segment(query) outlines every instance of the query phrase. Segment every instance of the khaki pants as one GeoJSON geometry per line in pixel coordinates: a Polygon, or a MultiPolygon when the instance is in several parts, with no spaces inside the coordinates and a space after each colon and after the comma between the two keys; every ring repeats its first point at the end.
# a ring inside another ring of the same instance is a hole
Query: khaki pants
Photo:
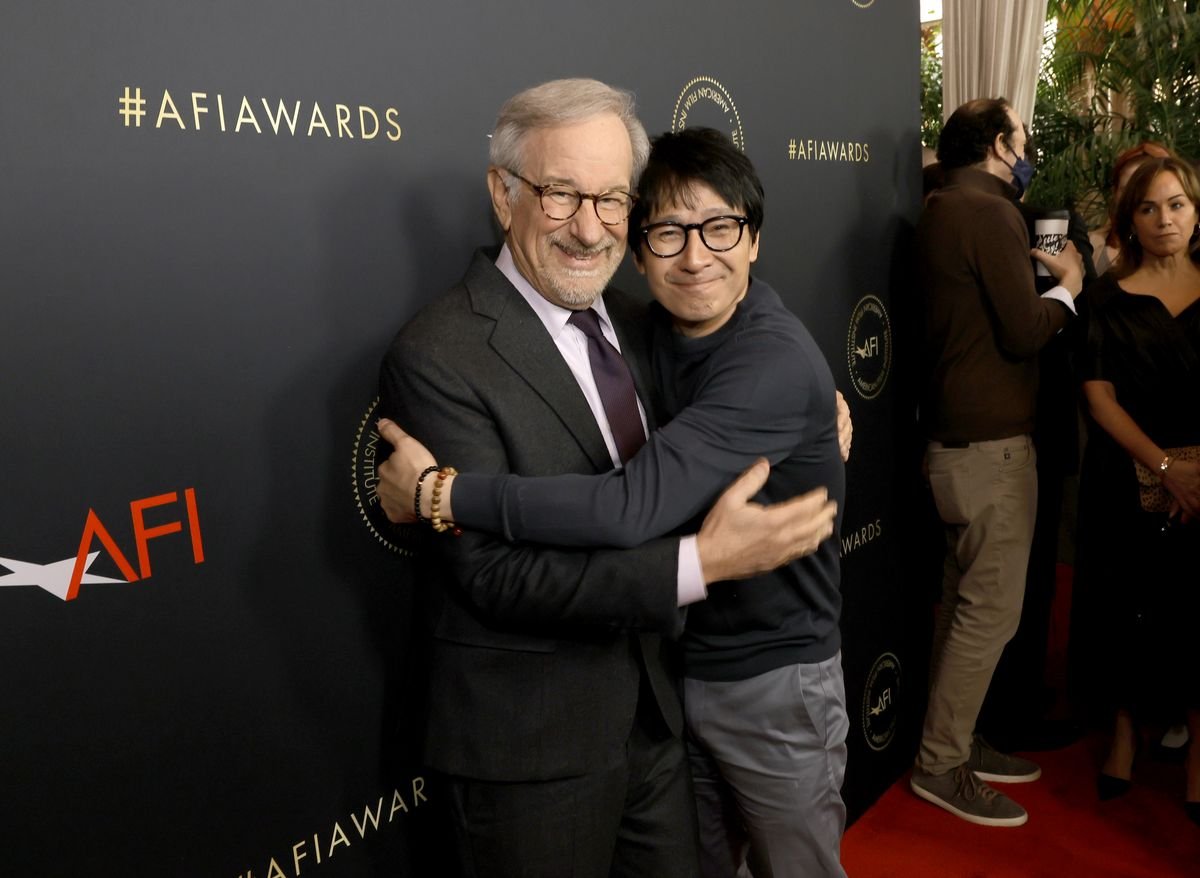
{"type": "Polygon", "coordinates": [[[931,441],[926,452],[931,490],[946,532],[947,549],[944,567],[942,603],[935,627],[929,702],[916,766],[922,771],[936,775],[952,770],[967,761],[978,714],[1003,648],[1016,631],[1019,622],[1036,513],[1037,494],[1036,455],[1030,436],[973,443],[964,448],[953,448],[931,441]]]}

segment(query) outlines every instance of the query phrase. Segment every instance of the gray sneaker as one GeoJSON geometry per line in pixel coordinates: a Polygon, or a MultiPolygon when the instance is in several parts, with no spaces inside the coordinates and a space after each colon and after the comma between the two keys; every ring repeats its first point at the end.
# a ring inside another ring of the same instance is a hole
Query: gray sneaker
{"type": "Polygon", "coordinates": [[[1005,783],[1022,783],[1036,781],[1041,775],[1041,768],[1032,761],[1000,752],[991,747],[982,736],[976,735],[973,740],[968,760],[966,764],[977,777],[983,781],[1005,783]]]}
{"type": "Polygon", "coordinates": [[[966,764],[940,775],[929,774],[914,768],[909,784],[916,795],[971,823],[987,826],[1019,826],[1025,824],[1028,818],[1026,811],[1017,803],[977,778],[966,764]]]}

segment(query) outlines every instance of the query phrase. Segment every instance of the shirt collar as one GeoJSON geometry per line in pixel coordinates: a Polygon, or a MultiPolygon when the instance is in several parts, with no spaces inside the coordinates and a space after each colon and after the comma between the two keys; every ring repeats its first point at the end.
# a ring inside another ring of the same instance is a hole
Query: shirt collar
{"type": "MultiPolygon", "coordinates": [[[[551,302],[538,292],[521,273],[515,264],[510,250],[505,242],[495,262],[496,267],[509,281],[535,312],[553,338],[557,338],[564,328],[574,311],[560,306],[551,302]]],[[[612,329],[602,295],[590,305],[601,317],[601,324],[612,329]]]]}

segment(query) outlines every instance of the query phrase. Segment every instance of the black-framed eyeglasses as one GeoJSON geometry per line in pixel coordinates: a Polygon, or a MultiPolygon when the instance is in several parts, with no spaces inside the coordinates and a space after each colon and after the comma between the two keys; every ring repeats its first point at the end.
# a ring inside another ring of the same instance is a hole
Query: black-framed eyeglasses
{"type": "Polygon", "coordinates": [[[510,169],[504,170],[527,185],[538,195],[544,213],[553,220],[564,221],[574,216],[584,200],[591,200],[598,219],[606,225],[618,225],[626,220],[631,212],[637,197],[622,190],[611,190],[595,194],[582,193],[564,184],[536,184],[510,169]]]}
{"type": "Polygon", "coordinates": [[[748,218],[744,216],[729,215],[712,217],[700,223],[683,224],[670,221],[651,224],[639,229],[651,252],[658,257],[666,258],[680,254],[686,248],[688,232],[694,229],[698,232],[701,241],[710,251],[723,252],[733,249],[741,240],[748,218]]]}

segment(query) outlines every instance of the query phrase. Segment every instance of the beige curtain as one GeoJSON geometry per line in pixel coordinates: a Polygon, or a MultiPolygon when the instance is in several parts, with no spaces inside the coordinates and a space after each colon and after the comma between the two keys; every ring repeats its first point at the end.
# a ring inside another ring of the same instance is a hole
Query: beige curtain
{"type": "Polygon", "coordinates": [[[960,105],[975,98],[1004,96],[1026,124],[1030,124],[1033,113],[1041,55],[1043,31],[1047,12],[1047,0],[943,0],[943,103],[945,119],[960,105]]]}

